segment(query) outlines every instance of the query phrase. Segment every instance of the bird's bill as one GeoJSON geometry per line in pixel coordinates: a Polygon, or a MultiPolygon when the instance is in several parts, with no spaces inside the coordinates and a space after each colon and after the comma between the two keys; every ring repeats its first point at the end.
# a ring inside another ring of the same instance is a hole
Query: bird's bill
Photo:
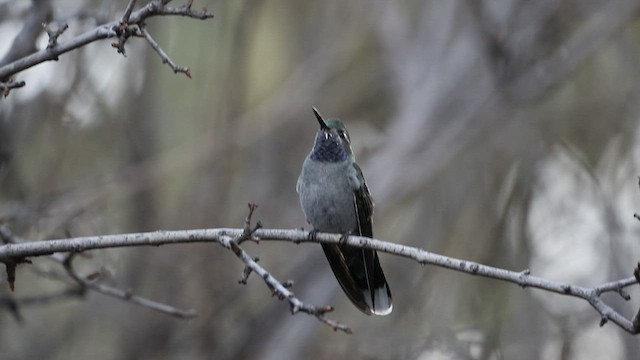
{"type": "Polygon", "coordinates": [[[322,130],[328,130],[329,128],[326,123],[325,121],[319,112],[315,107],[312,107],[314,113],[322,130]]]}

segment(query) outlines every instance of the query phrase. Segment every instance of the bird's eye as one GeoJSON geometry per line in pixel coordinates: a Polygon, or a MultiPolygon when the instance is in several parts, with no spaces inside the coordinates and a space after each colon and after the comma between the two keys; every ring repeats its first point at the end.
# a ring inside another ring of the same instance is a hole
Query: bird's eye
{"type": "Polygon", "coordinates": [[[345,130],[339,130],[338,133],[340,137],[344,140],[349,141],[348,135],[345,130]]]}

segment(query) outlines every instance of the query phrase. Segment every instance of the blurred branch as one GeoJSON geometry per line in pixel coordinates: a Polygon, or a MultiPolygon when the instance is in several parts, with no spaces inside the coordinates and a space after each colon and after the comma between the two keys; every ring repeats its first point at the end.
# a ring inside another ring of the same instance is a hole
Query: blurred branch
{"type": "MultiPolygon", "coordinates": [[[[67,295],[66,298],[82,296],[88,289],[109,296],[117,298],[173,316],[180,318],[192,318],[196,316],[196,312],[191,309],[185,310],[132,294],[130,290],[126,291],[98,283],[97,281],[101,274],[97,272],[84,276],[80,275],[73,267],[72,262],[77,252],[72,252],[65,256],[56,252],[47,257],[63,265],[65,270],[69,276],[77,285],[74,293],[73,289],[66,291],[67,295]]],[[[27,305],[38,302],[46,302],[65,297],[63,294],[54,295],[42,295],[31,298],[19,300],[4,301],[0,298],[0,306],[4,305],[13,313],[15,318],[20,322],[21,318],[18,311],[19,305],[27,305]]],[[[5,225],[0,225],[0,242],[4,244],[18,244],[25,243],[25,240],[17,236],[5,225]]],[[[6,262],[9,283],[12,291],[14,290],[15,270],[17,264],[23,262],[32,263],[24,258],[13,258],[6,262]]]]}
{"type": "Polygon", "coordinates": [[[38,295],[20,298],[6,297],[0,298],[0,308],[5,308],[14,318],[19,323],[23,323],[23,318],[20,311],[20,308],[26,306],[39,306],[57,302],[70,300],[68,299],[82,298],[85,293],[84,289],[76,287],[69,288],[56,293],[38,295]]]}
{"type": "Polygon", "coordinates": [[[5,98],[9,95],[11,89],[14,89],[19,88],[25,86],[26,82],[22,81],[15,82],[10,79],[9,81],[5,82],[0,82],[0,91],[5,98]]]}
{"type": "Polygon", "coordinates": [[[560,46],[551,54],[538,62],[516,79],[511,86],[511,91],[518,100],[528,102],[536,100],[551,87],[556,85],[575,69],[608,39],[636,14],[640,7],[640,3],[636,1],[617,0],[609,2],[603,2],[602,8],[594,12],[590,19],[576,31],[572,35],[569,39],[560,46]]]}
{"type": "MultiPolygon", "coordinates": [[[[19,72],[46,61],[57,60],[58,56],[86,45],[95,41],[110,38],[118,38],[118,42],[112,45],[117,48],[119,53],[125,54],[124,47],[125,42],[132,36],[141,36],[141,29],[146,19],[155,16],[182,16],[204,20],[215,16],[205,9],[201,11],[193,11],[190,4],[179,7],[166,7],[167,0],[153,0],[141,8],[128,14],[133,7],[135,1],[130,2],[121,20],[114,21],[100,26],[65,42],[56,41],[54,45],[26,56],[18,58],[7,64],[0,67],[0,78],[5,80],[19,72]]],[[[42,31],[41,25],[37,31],[42,31]]]]}
{"type": "MultiPolygon", "coordinates": [[[[53,10],[49,0],[32,0],[33,4],[21,30],[14,39],[11,46],[0,61],[0,65],[2,68],[6,65],[30,54],[36,50],[35,44],[38,37],[42,31],[42,24],[48,22],[52,15],[53,10]]],[[[8,75],[0,76],[0,80],[5,80],[8,75]]]]}
{"type": "MultiPolygon", "coordinates": [[[[48,22],[52,15],[53,10],[49,0],[32,0],[33,4],[21,30],[14,39],[9,49],[0,60],[0,69],[4,68],[6,64],[11,63],[36,51],[35,43],[42,30],[42,24],[48,22]]],[[[5,76],[0,76],[0,91],[4,97],[7,97],[12,89],[23,87],[26,83],[23,81],[14,82],[9,76],[13,74],[9,74],[5,76]]]]}
{"type": "Polygon", "coordinates": [[[0,262],[15,262],[28,256],[32,257],[52,254],[58,252],[68,252],[75,253],[90,250],[119,247],[142,246],[158,246],[168,244],[175,244],[205,242],[216,242],[235,253],[245,263],[244,281],[252,271],[258,274],[279,299],[286,299],[290,304],[292,313],[303,312],[314,315],[320,320],[336,329],[348,331],[348,327],[324,318],[325,313],[332,310],[331,306],[317,307],[304,304],[289,291],[286,285],[278,281],[239,246],[238,242],[243,240],[275,240],[292,242],[296,244],[307,242],[338,244],[344,243],[354,247],[371,249],[412,259],[423,265],[429,264],[473,275],[514,283],[524,288],[529,287],[580,298],[588,302],[601,316],[601,327],[610,320],[632,335],[640,332],[638,321],[629,320],[605,303],[600,296],[607,292],[616,292],[626,299],[630,298],[623,289],[639,282],[635,277],[631,277],[588,288],[551,280],[531,275],[528,270],[518,272],[493,267],[429,252],[422,249],[364,237],[352,236],[342,242],[339,234],[318,233],[314,238],[310,237],[310,232],[300,229],[264,229],[257,227],[247,233],[248,220],[242,229],[226,228],[138,233],[81,237],[0,245],[0,262]]]}
{"type": "Polygon", "coordinates": [[[101,284],[95,281],[99,274],[94,273],[86,276],[79,275],[73,267],[72,263],[75,253],[70,253],[66,257],[63,262],[64,267],[70,277],[79,284],[82,289],[90,289],[99,293],[129,302],[180,318],[192,318],[196,316],[196,312],[193,309],[185,310],[161,303],[135,295],[129,290],[126,291],[101,284]]]}
{"type": "MultiPolygon", "coordinates": [[[[632,319],[632,323],[634,327],[636,329],[640,328],[640,308],[638,311],[632,319]]],[[[633,273],[636,280],[640,283],[640,261],[633,273]]]]}

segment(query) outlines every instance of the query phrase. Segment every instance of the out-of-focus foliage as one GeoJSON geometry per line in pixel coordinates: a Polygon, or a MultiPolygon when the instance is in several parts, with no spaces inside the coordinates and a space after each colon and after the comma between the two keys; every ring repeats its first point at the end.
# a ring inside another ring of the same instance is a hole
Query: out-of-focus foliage
{"type": "MultiPolygon", "coordinates": [[[[0,214],[20,236],[31,239],[165,229],[241,226],[250,200],[261,204],[254,217],[268,227],[296,228],[305,225],[294,185],[317,128],[310,106],[317,106],[325,116],[340,116],[349,126],[355,150],[376,203],[374,233],[380,238],[512,270],[526,270],[558,280],[589,286],[629,276],[640,255],[637,223],[630,215],[640,207],[638,127],[640,96],[640,20],[636,1],[279,1],[196,1],[194,7],[207,6],[217,17],[205,22],[181,18],[153,18],[149,29],[175,63],[191,67],[193,79],[173,74],[140,38],[129,41],[125,59],[106,42],[95,43],[17,75],[28,84],[0,102],[0,153],[10,161],[0,168],[0,214]]],[[[8,312],[0,312],[0,347],[3,358],[118,359],[360,358],[569,359],[635,358],[640,351],[639,341],[611,324],[598,328],[599,317],[588,305],[577,300],[417,264],[395,257],[380,255],[394,296],[394,312],[388,317],[366,317],[352,307],[337,285],[318,246],[266,243],[246,246],[277,278],[295,280],[294,292],[306,302],[335,305],[333,317],[352,325],[355,335],[336,333],[306,315],[290,316],[288,306],[272,298],[258,277],[238,286],[242,266],[233,255],[217,246],[197,245],[100,251],[81,261],[85,272],[103,268],[109,283],[176,306],[197,308],[199,315],[194,321],[179,320],[90,292],[85,299],[20,309],[25,321],[18,325],[8,312]]],[[[59,265],[36,258],[33,265],[18,267],[17,292],[10,294],[5,283],[0,284],[0,297],[21,297],[54,292],[66,285],[42,273],[60,273],[59,265]]],[[[127,3],[52,1],[56,18],[67,18],[70,26],[60,41],[96,26],[94,19],[72,17],[80,9],[94,9],[107,20],[119,17],[127,3]]],[[[0,2],[0,51],[6,51],[29,9],[29,1],[0,2]]],[[[631,290],[632,303],[609,299],[628,316],[639,306],[640,291],[631,290]]]]}

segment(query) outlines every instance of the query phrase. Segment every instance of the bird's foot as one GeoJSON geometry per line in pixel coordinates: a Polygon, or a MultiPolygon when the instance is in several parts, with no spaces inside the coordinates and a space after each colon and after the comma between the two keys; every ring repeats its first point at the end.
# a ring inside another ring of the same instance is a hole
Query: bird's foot
{"type": "Polygon", "coordinates": [[[347,244],[347,240],[348,238],[351,234],[350,230],[349,232],[343,233],[340,238],[339,243],[340,246],[346,246],[347,244]]]}
{"type": "Polygon", "coordinates": [[[318,230],[314,228],[315,229],[310,230],[308,236],[308,237],[310,241],[315,242],[317,237],[318,230]]]}

